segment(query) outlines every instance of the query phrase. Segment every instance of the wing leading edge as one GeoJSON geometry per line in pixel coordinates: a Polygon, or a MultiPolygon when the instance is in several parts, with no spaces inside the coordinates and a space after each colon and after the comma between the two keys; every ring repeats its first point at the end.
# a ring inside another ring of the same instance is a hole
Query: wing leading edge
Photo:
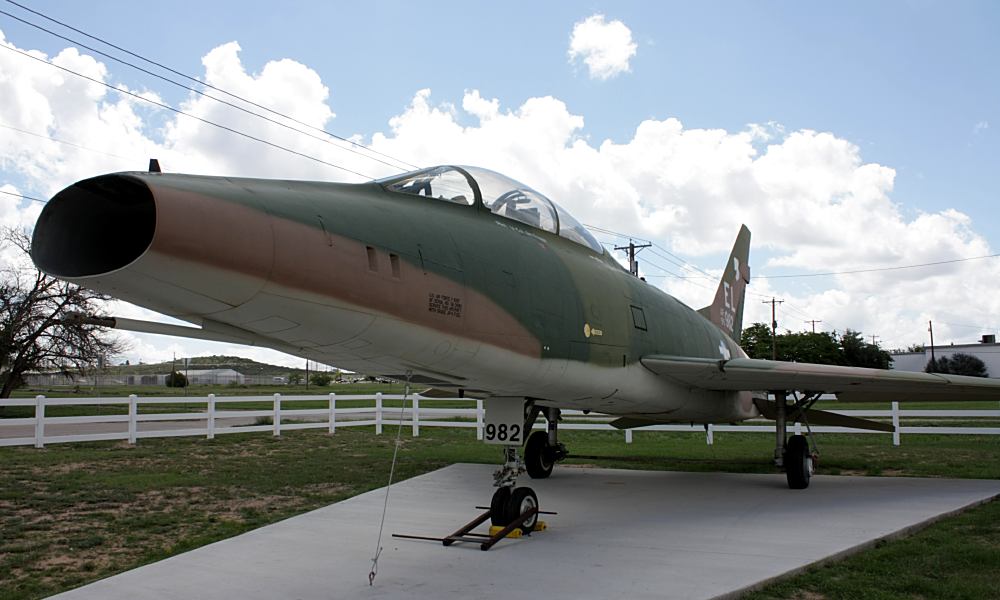
{"type": "Polygon", "coordinates": [[[653,355],[640,359],[644,366],[659,376],[694,387],[709,390],[734,391],[800,391],[837,394],[839,400],[848,402],[895,401],[1000,400],[1000,380],[964,376],[907,372],[842,366],[784,362],[745,358],[724,360],[653,355]]]}

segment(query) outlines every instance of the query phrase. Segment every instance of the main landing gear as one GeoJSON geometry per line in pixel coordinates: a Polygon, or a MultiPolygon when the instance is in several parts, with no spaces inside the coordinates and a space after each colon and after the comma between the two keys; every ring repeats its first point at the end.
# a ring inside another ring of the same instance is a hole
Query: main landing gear
{"type": "Polygon", "coordinates": [[[559,408],[553,408],[532,406],[529,412],[524,431],[529,431],[539,412],[545,416],[547,423],[547,431],[536,431],[529,436],[525,448],[525,467],[530,477],[534,479],[543,479],[549,477],[555,463],[565,458],[568,454],[565,445],[558,441],[558,422],[561,418],[559,408]]]}
{"type": "Polygon", "coordinates": [[[776,466],[784,469],[789,489],[804,489],[808,487],[818,455],[814,448],[811,452],[807,437],[803,435],[793,435],[787,438],[787,424],[790,413],[794,420],[799,414],[805,424],[811,438],[812,434],[804,415],[805,411],[815,403],[819,395],[810,395],[789,405],[786,391],[774,391],[776,406],[776,445],[774,454],[776,466]]]}

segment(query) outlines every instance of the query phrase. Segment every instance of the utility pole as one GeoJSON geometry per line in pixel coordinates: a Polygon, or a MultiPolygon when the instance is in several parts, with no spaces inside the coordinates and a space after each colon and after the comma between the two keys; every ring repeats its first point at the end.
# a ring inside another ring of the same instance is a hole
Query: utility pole
{"type": "Polygon", "coordinates": [[[777,326],[776,315],[776,305],[785,302],[783,301],[779,301],[772,297],[771,301],[763,301],[762,304],[771,304],[772,308],[772,320],[771,324],[772,342],[772,360],[776,360],[776,330],[777,326]]]}
{"type": "Polygon", "coordinates": [[[877,347],[877,339],[881,336],[876,335],[872,335],[872,345],[877,347]]]}
{"type": "Polygon", "coordinates": [[[821,323],[824,321],[820,320],[814,320],[816,319],[812,320],[803,321],[806,323],[811,323],[812,327],[812,333],[815,334],[816,332],[816,325],[817,323],[821,323]]]}
{"type": "Polygon", "coordinates": [[[652,246],[652,244],[650,243],[639,245],[634,244],[634,243],[631,239],[628,246],[616,246],[614,250],[622,250],[627,252],[629,260],[629,272],[634,276],[638,277],[638,264],[636,258],[637,251],[652,246]]]}
{"type": "Polygon", "coordinates": [[[930,344],[931,358],[931,371],[932,373],[936,371],[936,364],[934,347],[933,328],[932,321],[929,321],[930,344]]]}

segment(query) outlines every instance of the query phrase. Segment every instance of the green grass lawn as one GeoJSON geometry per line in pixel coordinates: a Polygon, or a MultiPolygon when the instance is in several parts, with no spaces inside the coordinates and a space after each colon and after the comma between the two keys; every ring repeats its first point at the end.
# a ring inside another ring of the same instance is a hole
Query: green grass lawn
{"type": "MultiPolygon", "coordinates": [[[[318,431],[295,431],[278,438],[265,434],[235,434],[214,439],[174,438],[141,440],[135,448],[118,443],[59,444],[40,450],[24,447],[0,448],[0,599],[42,597],[298,514],[384,485],[393,448],[391,431],[376,437],[371,428],[341,429],[332,437],[318,431]]],[[[1000,503],[995,502],[941,522],[906,539],[891,542],[831,566],[816,569],[750,595],[754,598],[1000,598],[1000,576],[1000,503]]],[[[715,433],[715,445],[706,446],[703,434],[635,432],[633,444],[626,445],[620,432],[565,431],[562,436],[575,456],[568,462],[619,468],[770,473],[771,435],[715,433]]],[[[1000,478],[1000,444],[994,438],[971,436],[910,436],[896,449],[887,435],[820,435],[821,460],[818,473],[905,476],[1000,478]]],[[[474,430],[424,428],[420,438],[411,438],[405,429],[396,477],[400,480],[457,462],[499,463],[499,450],[476,442],[474,430]]],[[[483,481],[484,503],[489,499],[489,482],[483,481]]]]}

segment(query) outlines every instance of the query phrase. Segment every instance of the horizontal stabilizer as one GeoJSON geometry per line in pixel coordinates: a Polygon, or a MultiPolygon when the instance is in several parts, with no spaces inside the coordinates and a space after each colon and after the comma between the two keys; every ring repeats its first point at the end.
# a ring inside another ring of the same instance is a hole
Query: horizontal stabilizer
{"type": "Polygon", "coordinates": [[[419,392],[419,395],[424,398],[452,398],[456,397],[457,393],[455,390],[446,390],[435,388],[429,388],[419,392]]]}
{"type": "MultiPolygon", "coordinates": [[[[789,407],[786,417],[788,423],[803,422],[803,411],[809,425],[835,426],[893,433],[894,428],[891,424],[853,417],[832,412],[813,409],[802,410],[789,407]]],[[[759,399],[754,403],[765,418],[776,420],[776,403],[759,399]]]]}
{"type": "Polygon", "coordinates": [[[660,422],[652,420],[627,417],[623,417],[616,419],[609,424],[616,429],[629,429],[660,424],[660,422]]]}
{"type": "Polygon", "coordinates": [[[432,387],[419,392],[419,395],[424,398],[442,398],[453,399],[457,398],[478,399],[483,399],[490,396],[489,392],[483,390],[457,389],[445,389],[432,387]]]}

